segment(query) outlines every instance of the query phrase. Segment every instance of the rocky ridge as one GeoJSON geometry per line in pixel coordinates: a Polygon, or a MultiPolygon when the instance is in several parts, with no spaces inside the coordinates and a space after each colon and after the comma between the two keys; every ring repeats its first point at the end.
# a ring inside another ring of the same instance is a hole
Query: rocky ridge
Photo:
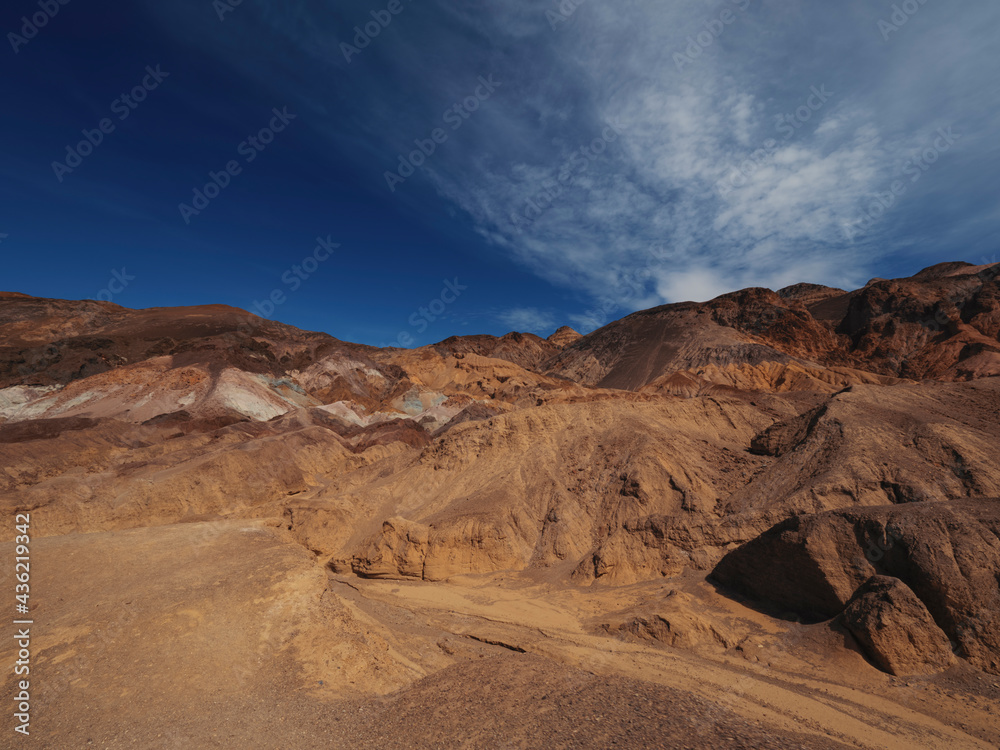
{"type": "MultiPolygon", "coordinates": [[[[340,576],[429,582],[509,571],[581,586],[613,587],[708,575],[724,590],[757,606],[842,626],[877,668],[900,674],[934,673],[953,668],[940,638],[963,665],[997,674],[1000,583],[995,500],[1000,494],[1000,295],[996,267],[953,263],[931,267],[908,279],[876,280],[852,292],[803,283],[777,291],[749,288],[702,304],[682,303],[641,311],[584,336],[564,327],[546,339],[531,334],[455,337],[416,350],[377,349],[294,328],[223,306],[132,311],[109,303],[45,300],[12,293],[0,294],[0,486],[4,516],[30,510],[36,534],[53,536],[225,519],[271,519],[340,576]]],[[[675,642],[678,634],[648,619],[637,631],[675,642]]]]}

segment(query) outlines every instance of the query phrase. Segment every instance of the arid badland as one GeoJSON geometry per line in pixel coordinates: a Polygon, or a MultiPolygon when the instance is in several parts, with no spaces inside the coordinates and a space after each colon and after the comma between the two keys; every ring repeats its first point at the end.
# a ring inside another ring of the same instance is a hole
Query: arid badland
{"type": "MultiPolygon", "coordinates": [[[[395,747],[996,748],[1000,730],[1000,267],[955,262],[848,292],[804,283],[774,292],[760,288],[638,312],[582,337],[566,327],[546,339],[529,334],[454,337],[413,351],[356,345],[219,306],[131,310],[108,303],[0,294],[0,485],[5,533],[5,590],[14,592],[15,519],[30,516],[31,737],[39,748],[390,748],[395,747]]],[[[6,665],[17,660],[17,645],[7,638],[0,649],[6,665]]],[[[18,677],[7,669],[4,695],[16,695],[18,677]]]]}

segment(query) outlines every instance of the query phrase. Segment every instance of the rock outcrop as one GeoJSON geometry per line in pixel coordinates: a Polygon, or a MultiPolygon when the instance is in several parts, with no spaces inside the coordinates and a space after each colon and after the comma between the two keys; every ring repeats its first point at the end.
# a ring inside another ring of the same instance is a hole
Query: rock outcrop
{"type": "Polygon", "coordinates": [[[893,675],[905,677],[937,673],[951,666],[955,661],[948,638],[935,622],[921,600],[899,579],[883,576],[873,576],[857,590],[839,617],[842,624],[851,632],[864,651],[879,668],[893,675]]]}
{"type": "MultiPolygon", "coordinates": [[[[842,613],[860,587],[874,575],[894,576],[909,588],[924,605],[939,628],[955,643],[956,654],[981,669],[1000,675],[1000,500],[977,499],[973,500],[923,502],[873,508],[841,510],[790,518],[726,555],[712,571],[713,580],[779,612],[793,612],[812,619],[829,619],[842,613]]],[[[897,595],[880,605],[881,610],[898,600],[907,608],[905,596],[897,595]]],[[[899,617],[914,617],[911,607],[899,617]]]]}
{"type": "Polygon", "coordinates": [[[748,289],[721,296],[706,303],[678,303],[640,311],[601,328],[554,356],[545,366],[550,373],[590,385],[636,390],[655,384],[668,387],[675,375],[729,387],[814,389],[813,381],[851,384],[870,381],[872,375],[894,378],[964,380],[1000,374],[1000,264],[975,266],[962,262],[931,267],[908,279],[874,280],[863,289],[850,292],[805,283],[780,290],[748,289]],[[789,378],[772,375],[784,367],[792,367],[789,378]]]}
{"type": "Polygon", "coordinates": [[[582,334],[568,326],[562,326],[549,336],[546,340],[557,347],[564,348],[576,342],[582,338],[582,334]]]}
{"type": "MultiPolygon", "coordinates": [[[[822,620],[841,614],[860,586],[875,575],[893,575],[911,590],[962,657],[983,669],[998,667],[996,504],[971,498],[1000,496],[1000,378],[992,377],[1000,323],[996,267],[946,264],[905,279],[877,279],[852,292],[803,283],[780,290],[746,289],[703,303],[677,303],[639,312],[584,336],[564,326],[547,339],[524,333],[454,337],[417,350],[376,349],[301,330],[223,306],[133,311],[107,303],[0,295],[0,501],[7,515],[29,509],[38,535],[97,531],[222,516],[278,518],[300,543],[359,576],[428,580],[505,570],[548,570],[581,584],[620,585],[713,570],[718,580],[765,604],[822,620]]],[[[898,605],[914,629],[925,627],[903,592],[855,605],[857,630],[878,650],[872,623],[898,605]]],[[[906,657],[886,647],[883,655],[904,665],[906,657]]]]}

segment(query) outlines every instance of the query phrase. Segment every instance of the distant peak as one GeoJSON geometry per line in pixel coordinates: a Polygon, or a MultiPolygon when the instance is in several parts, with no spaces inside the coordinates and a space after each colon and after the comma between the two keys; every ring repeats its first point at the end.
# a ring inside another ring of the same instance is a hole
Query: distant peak
{"type": "Polygon", "coordinates": [[[568,346],[583,337],[581,334],[569,326],[562,326],[547,338],[547,341],[562,348],[568,346]]]}
{"type": "Polygon", "coordinates": [[[943,278],[952,276],[959,275],[973,271],[976,268],[970,263],[962,261],[953,261],[940,263],[924,268],[912,277],[923,280],[943,278]]]}

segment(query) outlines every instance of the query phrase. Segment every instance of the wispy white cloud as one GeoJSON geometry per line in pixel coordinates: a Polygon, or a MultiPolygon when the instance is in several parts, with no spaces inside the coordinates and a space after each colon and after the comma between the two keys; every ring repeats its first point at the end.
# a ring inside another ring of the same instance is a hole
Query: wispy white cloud
{"type": "MultiPolygon", "coordinates": [[[[504,164],[495,154],[519,152],[515,144],[477,143],[466,150],[467,168],[459,177],[432,172],[439,192],[464,208],[494,245],[515,255],[551,281],[586,291],[592,297],[614,295],[626,309],[658,302],[704,298],[747,285],[779,287],[802,279],[844,286],[863,284],[887,251],[895,249],[880,232],[856,241],[846,230],[873,196],[898,175],[908,153],[940,125],[938,118],[923,120],[885,111],[879,90],[871,91],[871,71],[853,70],[849,60],[826,58],[824,79],[758,63],[753,44],[776,46],[789,58],[803,42],[802,27],[782,28],[780,10],[773,2],[747,11],[694,64],[679,72],[671,56],[683,47],[686,33],[708,17],[703,3],[633,3],[624,8],[582,7],[565,35],[551,41],[552,75],[537,105],[541,121],[565,118],[565,99],[559,96],[564,77],[573,74],[588,84],[574,124],[547,149],[504,164]],[[575,151],[596,136],[604,123],[613,123],[622,136],[597,158],[579,163],[566,181],[558,178],[575,151]],[[736,189],[720,191],[718,183],[744,166],[750,174],[736,189]],[[530,222],[511,226],[510,215],[524,214],[526,204],[544,206],[530,222]]],[[[873,14],[855,3],[837,33],[864,47],[881,46],[873,14]]],[[[901,51],[912,73],[935,65],[918,43],[901,51]]],[[[927,18],[928,27],[906,32],[932,39],[937,19],[927,18]]],[[[822,36],[827,19],[816,17],[810,32],[822,36]]],[[[803,17],[811,13],[804,4],[794,3],[803,17]]],[[[891,72],[898,62],[882,62],[891,72]]]]}
{"type": "Polygon", "coordinates": [[[541,335],[549,335],[556,326],[556,320],[552,313],[533,308],[518,307],[506,310],[497,315],[498,320],[515,331],[535,333],[541,335]]]}
{"type": "MultiPolygon", "coordinates": [[[[817,5],[803,0],[676,0],[672,2],[589,0],[553,31],[546,16],[554,0],[485,4],[461,0],[438,0],[409,10],[365,51],[366,76],[337,60],[337,31],[310,0],[301,0],[294,13],[284,10],[279,32],[337,78],[344,113],[329,106],[331,135],[358,145],[359,160],[376,176],[394,165],[396,154],[427,135],[443,108],[467,93],[477,76],[492,73],[503,82],[497,93],[422,168],[409,185],[430,183],[438,196],[464,213],[495,253],[515,259],[540,276],[579,295],[579,309],[567,317],[580,327],[594,327],[616,313],[673,300],[702,299],[747,285],[777,287],[803,280],[848,287],[862,284],[903,252],[953,253],[954,227],[928,227],[924,217],[934,191],[968,198],[948,216],[983,234],[998,221],[987,191],[996,162],[1000,67],[989,30],[1000,24],[1000,6],[990,0],[966,0],[959,12],[944,2],[929,3],[886,43],[876,24],[887,11],[862,0],[817,5]],[[844,232],[876,194],[898,177],[911,153],[941,126],[956,123],[966,135],[896,211],[860,239],[844,232]],[[680,67],[674,57],[709,27],[718,31],[691,63],[680,67]],[[720,31],[713,22],[728,8],[735,18],[720,31]]],[[[544,312],[508,311],[517,328],[548,327],[544,312]]],[[[340,18],[355,18],[350,2],[340,18]]]]}
{"type": "MultiPolygon", "coordinates": [[[[854,215],[858,198],[876,187],[892,159],[866,112],[828,102],[808,115],[810,120],[778,132],[772,118],[779,111],[762,103],[740,78],[725,75],[725,61],[703,59],[697,69],[680,78],[668,56],[670,33],[656,36],[595,55],[589,67],[593,85],[589,93],[591,132],[579,124],[546,152],[531,154],[533,160],[496,165],[495,148],[474,150],[460,178],[434,170],[430,171],[441,193],[467,210],[487,237],[553,282],[582,290],[593,296],[616,294],[624,308],[720,293],[745,284],[771,285],[806,270],[844,284],[855,258],[831,258],[829,246],[845,244],[842,225],[854,215]],[[741,188],[720,196],[715,184],[771,140],[771,155],[741,188]],[[597,155],[573,158],[599,138],[603,123],[612,123],[620,135],[597,155]],[[526,215],[530,222],[512,222],[510,217],[526,215]],[[840,136],[850,123],[856,132],[840,136]]],[[[630,28],[674,28],[677,15],[651,5],[617,20],[622,35],[630,28]]],[[[572,49],[597,47],[607,27],[588,26],[582,11],[571,42],[572,49]]],[[[801,99],[808,100],[812,87],[803,85],[801,99]]]]}

